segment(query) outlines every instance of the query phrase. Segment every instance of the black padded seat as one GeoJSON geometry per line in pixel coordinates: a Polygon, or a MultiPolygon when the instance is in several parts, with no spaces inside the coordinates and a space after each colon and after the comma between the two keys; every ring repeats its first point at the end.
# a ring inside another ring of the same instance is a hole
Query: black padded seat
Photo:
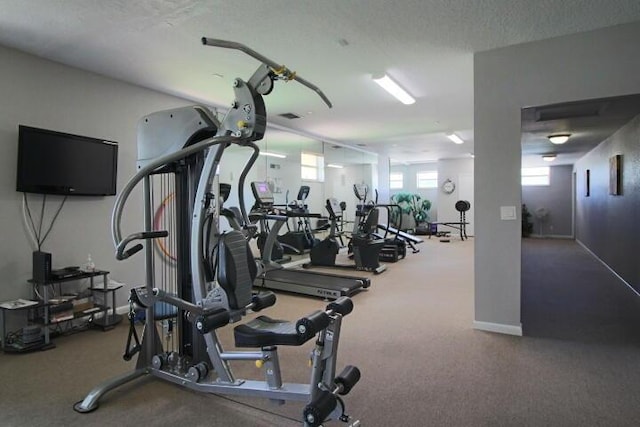
{"type": "Polygon", "coordinates": [[[235,343],[236,347],[264,347],[281,345],[292,346],[298,346],[304,344],[316,334],[312,331],[306,334],[299,334],[296,330],[296,322],[272,319],[266,316],[259,316],[249,322],[238,326],[234,328],[235,343]]]}

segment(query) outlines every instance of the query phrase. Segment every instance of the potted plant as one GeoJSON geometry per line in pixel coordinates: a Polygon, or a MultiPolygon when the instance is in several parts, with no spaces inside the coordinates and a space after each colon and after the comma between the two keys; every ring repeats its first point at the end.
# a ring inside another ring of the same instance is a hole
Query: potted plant
{"type": "Polygon", "coordinates": [[[530,219],[531,219],[531,214],[528,210],[526,206],[526,204],[522,204],[522,237],[529,237],[531,234],[533,230],[533,224],[530,219]]]}

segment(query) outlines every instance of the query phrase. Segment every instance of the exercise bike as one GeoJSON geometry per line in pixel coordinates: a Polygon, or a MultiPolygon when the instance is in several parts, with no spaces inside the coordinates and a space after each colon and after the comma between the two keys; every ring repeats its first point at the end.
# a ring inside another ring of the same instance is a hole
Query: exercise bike
{"type": "Polygon", "coordinates": [[[288,197],[285,205],[274,205],[275,208],[280,207],[285,208],[291,212],[300,215],[296,217],[296,227],[292,230],[289,225],[289,220],[285,224],[287,229],[286,233],[277,236],[277,242],[283,245],[285,253],[299,255],[303,254],[315,246],[319,241],[314,235],[308,218],[309,211],[306,203],[310,190],[310,186],[302,185],[299,190],[295,201],[288,202],[288,197]]]}
{"type": "Polygon", "coordinates": [[[144,309],[146,322],[142,340],[128,356],[138,355],[134,371],[97,385],[82,401],[73,406],[77,412],[86,413],[97,409],[99,401],[106,393],[135,379],[148,375],[195,391],[266,398],[276,402],[295,401],[306,402],[300,419],[305,427],[316,427],[330,420],[340,420],[353,426],[360,424],[346,415],[342,396],[348,394],[360,378],[360,371],[350,364],[337,376],[337,351],[343,318],[353,310],[350,298],[341,297],[319,310],[293,321],[283,321],[261,316],[234,328],[235,345],[239,348],[257,348],[249,351],[225,351],[215,331],[240,321],[246,313],[260,311],[276,303],[272,292],[252,293],[252,285],[260,267],[254,260],[245,234],[237,230],[221,233],[218,226],[220,205],[217,201],[220,194],[215,174],[227,146],[236,145],[251,149],[252,153],[240,175],[238,187],[241,214],[245,224],[249,224],[242,193],[246,176],[258,157],[259,149],[254,142],[263,137],[266,125],[266,113],[262,96],[271,92],[275,80],[296,80],[315,91],[331,106],[322,92],[287,69],[241,44],[220,40],[202,38],[202,44],[239,50],[260,61],[261,65],[247,83],[237,78],[234,83],[235,102],[221,124],[207,108],[200,106],[185,107],[151,114],[141,119],[138,125],[138,171],[117,197],[113,212],[111,228],[118,260],[128,259],[144,249],[146,286],[134,289],[132,304],[144,309]],[[277,346],[299,346],[315,338],[315,345],[311,358],[311,371],[309,384],[292,384],[282,382],[277,346]],[[124,237],[121,228],[122,216],[126,202],[139,182],[143,183],[144,230],[124,237]],[[153,199],[166,187],[175,191],[176,220],[164,230],[153,230],[153,199]],[[162,314],[157,312],[158,302],[173,307],[176,312],[176,342],[173,348],[163,347],[154,323],[162,314]],[[176,263],[171,280],[165,280],[166,271],[159,272],[154,251],[153,239],[171,239],[176,251],[176,263]],[[235,377],[229,364],[233,361],[251,361],[261,368],[265,380],[244,380],[235,377]]]}

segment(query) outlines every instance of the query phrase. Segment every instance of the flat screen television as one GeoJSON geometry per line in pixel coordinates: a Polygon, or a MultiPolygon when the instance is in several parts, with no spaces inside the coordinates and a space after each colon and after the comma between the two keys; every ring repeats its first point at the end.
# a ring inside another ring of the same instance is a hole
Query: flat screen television
{"type": "Polygon", "coordinates": [[[116,142],[19,125],[17,180],[16,190],[20,192],[65,195],[98,196],[116,195],[117,160],[118,146],[116,142]]]}

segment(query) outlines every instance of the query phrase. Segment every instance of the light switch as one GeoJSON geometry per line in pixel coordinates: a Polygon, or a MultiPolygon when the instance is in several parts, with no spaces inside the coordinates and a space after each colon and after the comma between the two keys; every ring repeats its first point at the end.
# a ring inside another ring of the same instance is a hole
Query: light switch
{"type": "Polygon", "coordinates": [[[516,207],[514,206],[501,206],[500,208],[500,212],[501,220],[516,220],[516,207]]]}

